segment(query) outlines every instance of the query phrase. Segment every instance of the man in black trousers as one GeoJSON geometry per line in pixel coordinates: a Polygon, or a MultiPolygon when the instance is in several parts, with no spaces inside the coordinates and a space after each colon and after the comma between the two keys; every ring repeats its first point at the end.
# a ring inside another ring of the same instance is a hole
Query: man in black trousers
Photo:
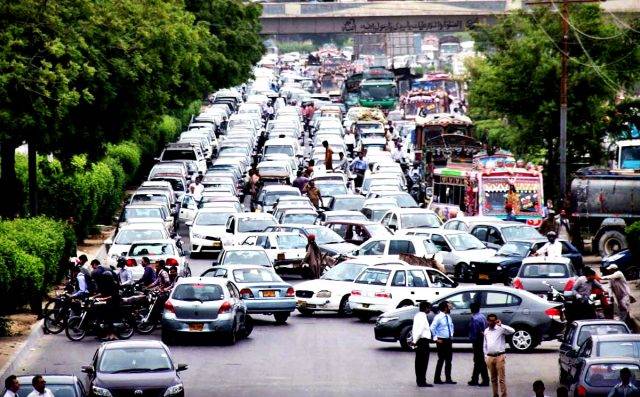
{"type": "Polygon", "coordinates": [[[429,343],[431,339],[431,335],[430,326],[428,321],[427,314],[430,310],[431,306],[429,302],[421,301],[419,304],[419,311],[414,317],[412,329],[412,337],[411,346],[414,347],[416,353],[415,360],[415,368],[416,382],[418,387],[432,387],[432,385],[426,382],[426,375],[429,359],[429,343]]]}
{"type": "Polygon", "coordinates": [[[474,302],[469,306],[473,317],[470,319],[469,330],[469,338],[473,348],[473,361],[474,365],[471,380],[468,384],[470,386],[489,386],[489,381],[488,372],[485,360],[483,347],[484,343],[484,331],[487,326],[486,318],[480,311],[480,302],[474,302]],[[479,383],[479,378],[482,381],[479,383]]]}
{"type": "Polygon", "coordinates": [[[434,384],[456,384],[457,382],[453,381],[451,377],[452,361],[452,339],[454,332],[454,328],[452,320],[450,316],[450,307],[448,301],[443,301],[438,305],[439,313],[433,319],[430,327],[433,338],[436,342],[438,358],[435,370],[434,379],[434,384]],[[440,379],[443,365],[446,379],[444,382],[440,379]]]}

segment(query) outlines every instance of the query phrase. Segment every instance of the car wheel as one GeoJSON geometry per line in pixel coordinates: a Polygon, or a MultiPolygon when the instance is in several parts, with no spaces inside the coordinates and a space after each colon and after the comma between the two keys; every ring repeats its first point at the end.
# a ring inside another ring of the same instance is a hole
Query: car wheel
{"type": "Polygon", "coordinates": [[[165,331],[164,328],[161,332],[161,338],[162,342],[166,345],[173,345],[175,342],[175,336],[168,331],[165,331]]]}
{"type": "Polygon", "coordinates": [[[285,324],[290,314],[288,313],[277,313],[273,315],[277,324],[285,324]]]}
{"type": "Polygon", "coordinates": [[[399,341],[402,348],[402,349],[406,351],[410,351],[411,349],[409,342],[412,341],[412,327],[413,326],[409,325],[405,327],[404,327],[401,332],[399,337],[399,341]]]}
{"type": "Polygon", "coordinates": [[[66,336],[72,341],[79,341],[83,339],[86,334],[86,330],[80,326],[81,322],[81,317],[75,316],[68,319],[65,331],[66,336]]]}
{"type": "Polygon", "coordinates": [[[397,307],[398,308],[406,307],[411,306],[413,306],[413,302],[408,300],[405,300],[401,302],[400,303],[397,307]]]}
{"type": "Polygon", "coordinates": [[[245,318],[243,329],[243,337],[246,338],[252,333],[254,326],[253,318],[249,315],[246,315],[245,318]]]}
{"type": "Polygon", "coordinates": [[[237,341],[237,326],[235,322],[234,323],[231,331],[225,335],[224,340],[224,342],[228,345],[234,345],[237,341]]]}
{"type": "Polygon", "coordinates": [[[351,314],[351,312],[350,307],[348,303],[349,295],[345,295],[341,300],[338,311],[339,315],[345,316],[351,314]]]}
{"type": "Polygon", "coordinates": [[[470,280],[470,275],[469,277],[470,272],[467,264],[465,263],[460,263],[455,266],[454,271],[454,277],[458,280],[464,282],[470,280]]]}
{"type": "Polygon", "coordinates": [[[601,257],[605,257],[611,255],[616,252],[618,252],[627,248],[627,241],[623,233],[617,230],[608,230],[601,235],[598,241],[598,247],[599,253],[601,257]]]}
{"type": "Polygon", "coordinates": [[[509,342],[511,347],[516,351],[521,353],[525,352],[529,352],[537,346],[537,342],[536,337],[530,329],[526,327],[517,327],[509,342]]]}
{"type": "Polygon", "coordinates": [[[309,309],[303,308],[297,308],[298,311],[301,315],[306,316],[311,316],[314,312],[314,311],[309,309]]]}

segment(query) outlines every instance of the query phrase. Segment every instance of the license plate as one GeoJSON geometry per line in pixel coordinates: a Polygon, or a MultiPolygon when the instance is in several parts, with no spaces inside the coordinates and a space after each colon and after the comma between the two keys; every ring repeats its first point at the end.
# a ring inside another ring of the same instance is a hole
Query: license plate
{"type": "Polygon", "coordinates": [[[489,275],[487,274],[479,274],[478,276],[479,280],[489,280],[489,275]]]}
{"type": "Polygon", "coordinates": [[[362,304],[362,307],[365,308],[369,308],[370,305],[368,304],[362,304]]]}
{"type": "Polygon", "coordinates": [[[262,291],[263,298],[264,297],[268,297],[272,298],[276,296],[276,291],[274,290],[265,290],[267,291],[262,291]]]}
{"type": "Polygon", "coordinates": [[[190,323],[189,326],[189,330],[199,332],[203,330],[204,323],[190,323]]]}

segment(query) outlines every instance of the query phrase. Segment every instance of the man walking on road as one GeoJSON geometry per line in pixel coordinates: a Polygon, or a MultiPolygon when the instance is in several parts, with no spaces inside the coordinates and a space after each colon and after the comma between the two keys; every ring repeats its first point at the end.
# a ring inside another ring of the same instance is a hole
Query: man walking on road
{"type": "Polygon", "coordinates": [[[609,280],[609,285],[618,305],[618,309],[619,319],[626,322],[629,314],[630,304],[635,302],[635,300],[631,295],[630,288],[624,274],[619,270],[617,265],[611,264],[606,269],[609,275],[601,277],[600,279],[609,280]]]}
{"type": "Polygon", "coordinates": [[[479,312],[480,308],[480,304],[477,302],[473,302],[470,306],[472,316],[469,327],[469,338],[472,344],[473,352],[473,370],[471,379],[468,383],[469,386],[489,386],[489,381],[488,372],[484,356],[484,331],[487,326],[486,318],[483,314],[479,312]],[[482,382],[478,383],[478,382],[480,377],[482,382]]]}
{"type": "Polygon", "coordinates": [[[506,325],[502,324],[495,314],[489,314],[487,317],[488,326],[484,332],[484,350],[487,366],[490,374],[493,391],[493,397],[507,397],[507,389],[505,377],[505,368],[506,364],[505,349],[505,336],[515,333],[514,329],[506,325]]]}
{"type": "Polygon", "coordinates": [[[326,140],[322,142],[322,144],[325,149],[325,166],[326,170],[330,172],[333,171],[332,159],[333,157],[333,151],[330,147],[328,141],[327,142],[326,140]]]}
{"type": "Polygon", "coordinates": [[[17,375],[9,375],[5,380],[5,391],[3,395],[3,397],[16,397],[20,386],[19,382],[16,376],[17,375]]]}
{"type": "Polygon", "coordinates": [[[434,377],[434,384],[457,384],[451,379],[452,357],[452,338],[454,330],[452,319],[449,314],[450,310],[449,304],[446,300],[438,305],[439,312],[433,319],[430,329],[436,344],[438,357],[434,377]],[[441,375],[443,364],[445,368],[445,382],[442,382],[441,375]]]}
{"type": "Polygon", "coordinates": [[[415,368],[416,382],[418,387],[432,387],[432,385],[426,382],[426,375],[429,359],[429,342],[432,338],[427,315],[431,307],[430,303],[422,300],[419,304],[419,312],[414,316],[412,330],[412,339],[411,344],[415,349],[415,368]]]}

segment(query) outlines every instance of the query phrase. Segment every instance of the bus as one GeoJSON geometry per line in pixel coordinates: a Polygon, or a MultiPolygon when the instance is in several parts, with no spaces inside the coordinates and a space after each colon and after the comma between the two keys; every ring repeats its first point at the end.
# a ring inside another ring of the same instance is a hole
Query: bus
{"type": "Polygon", "coordinates": [[[371,108],[373,107],[388,110],[396,108],[398,92],[394,73],[382,67],[372,67],[363,72],[363,79],[360,83],[359,88],[359,102],[361,106],[371,108]]]}

